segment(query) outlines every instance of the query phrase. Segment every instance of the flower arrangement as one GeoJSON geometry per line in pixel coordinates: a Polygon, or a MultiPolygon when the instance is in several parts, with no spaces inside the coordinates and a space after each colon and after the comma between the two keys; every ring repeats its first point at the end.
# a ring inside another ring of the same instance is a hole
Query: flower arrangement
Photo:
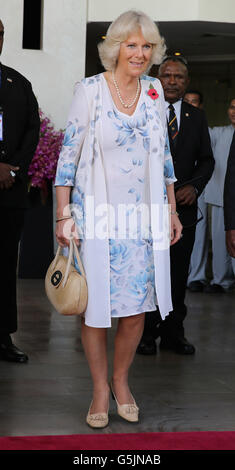
{"type": "Polygon", "coordinates": [[[30,178],[30,186],[34,187],[38,187],[43,190],[47,184],[48,180],[52,180],[55,178],[57,163],[58,159],[64,136],[63,130],[56,131],[49,118],[45,116],[43,112],[39,109],[40,119],[40,128],[39,141],[33,158],[29,167],[28,174],[30,178]]]}

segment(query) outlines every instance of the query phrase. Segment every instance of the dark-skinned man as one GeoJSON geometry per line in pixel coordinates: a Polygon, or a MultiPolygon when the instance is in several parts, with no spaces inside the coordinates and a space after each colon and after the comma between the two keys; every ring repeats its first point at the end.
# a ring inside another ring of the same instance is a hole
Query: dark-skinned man
{"type": "Polygon", "coordinates": [[[200,109],[203,109],[203,96],[201,92],[197,90],[187,90],[184,96],[184,101],[200,109]]]}
{"type": "Polygon", "coordinates": [[[180,241],[171,247],[171,278],[173,310],[165,320],[161,322],[156,312],[147,312],[143,336],[137,349],[138,354],[156,354],[156,337],[161,336],[160,349],[173,351],[177,353],[187,355],[195,353],[195,347],[185,338],[184,327],[183,323],[187,313],[187,309],[184,303],[190,259],[195,237],[195,231],[197,220],[197,200],[211,176],[214,166],[214,162],[206,118],[204,112],[182,100],[189,82],[187,63],[185,59],[173,56],[165,58],[159,69],[159,76],[164,90],[170,145],[173,158],[176,177],[175,190],[177,205],[177,209],[183,228],[183,235],[180,241]]]}
{"type": "MultiPolygon", "coordinates": [[[[0,198],[1,220],[0,241],[1,253],[0,288],[1,307],[0,312],[0,359],[12,362],[23,363],[28,362],[28,356],[13,344],[11,334],[17,331],[16,271],[18,254],[18,246],[22,229],[25,209],[27,205],[27,175],[28,167],[33,157],[38,141],[40,125],[40,121],[37,102],[32,90],[30,82],[15,70],[0,63],[0,198]]],[[[0,19],[0,54],[2,50],[4,34],[4,26],[0,19]]]]}

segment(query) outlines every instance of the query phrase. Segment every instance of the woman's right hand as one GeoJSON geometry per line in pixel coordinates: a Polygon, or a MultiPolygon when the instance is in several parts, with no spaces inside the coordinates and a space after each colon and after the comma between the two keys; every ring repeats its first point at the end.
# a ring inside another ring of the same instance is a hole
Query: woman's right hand
{"type": "Polygon", "coordinates": [[[179,241],[182,236],[182,233],[183,227],[178,217],[178,214],[171,214],[171,241],[170,245],[172,246],[173,245],[178,241],[179,241]]]}
{"type": "Polygon", "coordinates": [[[56,238],[59,245],[64,248],[64,247],[69,246],[71,238],[75,240],[76,245],[79,246],[80,242],[75,224],[73,218],[68,218],[70,219],[61,220],[56,223],[56,238]]]}

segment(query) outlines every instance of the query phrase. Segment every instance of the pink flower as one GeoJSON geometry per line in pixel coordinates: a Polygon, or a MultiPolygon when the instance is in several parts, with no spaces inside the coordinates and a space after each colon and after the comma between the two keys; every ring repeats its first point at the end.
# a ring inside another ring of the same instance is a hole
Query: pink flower
{"type": "Polygon", "coordinates": [[[43,188],[45,185],[46,180],[54,180],[56,171],[57,163],[58,159],[64,136],[63,131],[55,131],[53,126],[50,121],[50,119],[44,116],[43,112],[39,110],[41,124],[40,127],[39,141],[33,158],[29,167],[28,174],[31,180],[31,185],[43,188]]]}

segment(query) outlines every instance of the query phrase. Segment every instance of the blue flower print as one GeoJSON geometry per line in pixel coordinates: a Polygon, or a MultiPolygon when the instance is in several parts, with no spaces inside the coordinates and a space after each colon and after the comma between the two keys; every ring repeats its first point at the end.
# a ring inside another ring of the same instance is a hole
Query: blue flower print
{"type": "Polygon", "coordinates": [[[171,159],[167,159],[169,160],[165,160],[164,167],[164,177],[168,179],[170,179],[174,178],[174,170],[173,165],[171,159]]]}
{"type": "Polygon", "coordinates": [[[73,162],[67,163],[69,162],[65,162],[64,164],[59,166],[57,170],[56,181],[56,185],[73,185],[74,179],[75,174],[76,170],[75,164],[73,162]]]}
{"type": "Polygon", "coordinates": [[[145,149],[145,150],[149,151],[150,149],[150,138],[144,138],[143,141],[143,145],[145,149]]]}
{"type": "Polygon", "coordinates": [[[166,135],[165,143],[165,147],[164,154],[165,152],[165,157],[169,155],[170,154],[170,150],[169,139],[168,132],[166,135]]]}
{"type": "Polygon", "coordinates": [[[91,77],[84,78],[80,81],[86,86],[92,85],[96,82],[94,81],[99,82],[101,79],[101,74],[96,74],[98,75],[94,75],[91,79],[91,77]]]}
{"type": "Polygon", "coordinates": [[[111,119],[113,124],[115,128],[118,132],[118,135],[115,141],[119,146],[124,146],[128,143],[127,151],[130,152],[133,150],[129,145],[133,145],[136,141],[138,133],[143,137],[143,146],[145,150],[149,151],[150,141],[149,134],[149,130],[147,126],[147,115],[146,106],[144,102],[141,106],[142,110],[142,114],[137,117],[139,118],[124,118],[117,113],[115,109],[112,111],[108,111],[107,115],[111,119]],[[114,121],[117,120],[118,122],[114,121]]]}
{"type": "Polygon", "coordinates": [[[153,246],[152,238],[151,240],[147,240],[145,244],[144,259],[146,266],[150,266],[152,270],[154,270],[153,257],[153,251],[152,244],[153,246]]]}
{"type": "Polygon", "coordinates": [[[71,122],[69,122],[67,127],[66,130],[63,143],[63,146],[68,147],[75,147],[78,141],[78,135],[86,128],[83,126],[77,126],[71,122]]]}
{"type": "Polygon", "coordinates": [[[155,310],[155,279],[153,259],[153,252],[151,248],[151,241],[121,240],[109,240],[111,267],[110,276],[110,299],[112,308],[111,317],[119,316],[120,311],[129,313],[130,311],[135,312],[142,312],[145,307],[151,310],[155,310]],[[136,251],[136,245],[138,248],[136,251]]]}
{"type": "MultiPolygon", "coordinates": [[[[117,288],[116,283],[115,284],[114,279],[111,278],[110,285],[110,292],[111,296],[113,294],[117,294],[115,293],[120,292],[121,289],[119,288],[117,288]]],[[[113,302],[114,304],[114,300],[113,298],[113,302]]]]}
{"type": "Polygon", "coordinates": [[[127,267],[128,265],[128,261],[130,260],[131,256],[131,252],[127,245],[123,241],[119,240],[120,241],[111,240],[109,241],[110,251],[110,262],[111,270],[119,274],[123,273],[127,267]]]}
{"type": "Polygon", "coordinates": [[[64,146],[72,146],[76,145],[76,138],[75,140],[76,132],[76,127],[71,123],[69,123],[66,130],[63,143],[64,146]]]}
{"type": "Polygon", "coordinates": [[[144,75],[141,76],[141,80],[151,81],[149,82],[154,81],[156,80],[156,79],[150,76],[144,75]]]}
{"type": "Polygon", "coordinates": [[[73,194],[73,203],[77,205],[76,206],[80,208],[82,213],[84,213],[84,205],[85,195],[83,191],[81,191],[79,187],[74,187],[73,194]]]}
{"type": "Polygon", "coordinates": [[[168,204],[168,200],[167,191],[166,185],[164,182],[164,204],[168,204]]]}
{"type": "Polygon", "coordinates": [[[148,268],[144,271],[142,271],[136,275],[137,276],[132,277],[130,287],[130,293],[135,296],[138,300],[138,304],[140,308],[142,306],[145,301],[149,291],[149,289],[154,288],[154,271],[149,268],[148,268]]]}

